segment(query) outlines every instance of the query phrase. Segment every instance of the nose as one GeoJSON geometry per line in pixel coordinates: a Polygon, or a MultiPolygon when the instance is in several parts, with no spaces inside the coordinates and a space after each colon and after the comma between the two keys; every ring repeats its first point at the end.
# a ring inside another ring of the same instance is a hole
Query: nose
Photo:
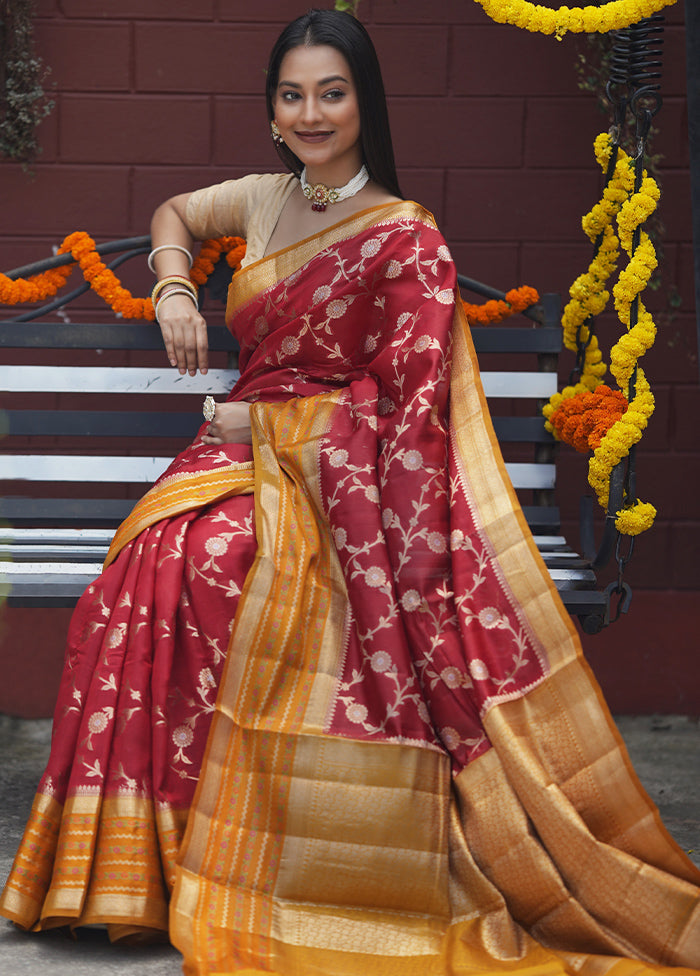
{"type": "Polygon", "coordinates": [[[315,97],[309,97],[304,99],[302,108],[301,119],[304,125],[312,126],[322,118],[318,101],[315,97]]]}

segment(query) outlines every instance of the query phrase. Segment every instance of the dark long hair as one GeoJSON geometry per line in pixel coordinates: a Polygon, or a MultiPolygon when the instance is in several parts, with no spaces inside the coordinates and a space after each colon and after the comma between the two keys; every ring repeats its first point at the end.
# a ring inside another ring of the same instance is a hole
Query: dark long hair
{"type": "MultiPolygon", "coordinates": [[[[329,45],[339,51],[349,64],[358,99],[363,160],[372,179],[397,197],[403,197],[398,183],[382,76],[374,46],[364,26],[352,15],[332,10],[313,9],[292,22],[283,30],[271,52],[267,73],[266,94],[268,117],[271,122],[274,117],[273,99],[278,85],[281,62],[288,51],[299,46],[329,45]]],[[[299,177],[304,165],[284,142],[276,147],[280,157],[288,168],[299,177]]]]}

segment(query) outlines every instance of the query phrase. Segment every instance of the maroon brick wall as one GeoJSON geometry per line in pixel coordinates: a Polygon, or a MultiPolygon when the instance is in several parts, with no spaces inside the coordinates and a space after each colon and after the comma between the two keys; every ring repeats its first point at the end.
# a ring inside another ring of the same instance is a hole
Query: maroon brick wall
{"type": "MultiPolygon", "coordinates": [[[[261,93],[268,50],[281,25],[306,7],[297,0],[266,0],[258,5],[225,0],[38,0],[37,48],[51,69],[57,107],[41,126],[42,154],[31,176],[9,161],[1,161],[0,268],[10,268],[43,256],[70,231],[83,229],[102,239],[145,233],[153,208],[167,196],[236,175],[275,168],[261,93]]],[[[563,293],[589,260],[590,248],[580,229],[580,216],[595,201],[601,181],[590,150],[594,135],[609,124],[589,96],[579,91],[573,66],[579,40],[556,41],[492,23],[472,0],[362,0],[360,12],[374,39],[383,65],[403,191],[434,211],[464,273],[505,288],[521,283],[563,293]]],[[[696,679],[700,530],[697,495],[700,467],[698,366],[694,318],[682,3],[667,10],[663,105],[655,149],[662,154],[664,244],[662,289],[649,302],[658,309],[659,338],[645,365],[657,396],[657,410],[639,452],[639,493],[659,507],[658,525],[640,541],[627,574],[635,592],[629,614],[601,635],[584,639],[585,650],[615,710],[700,713],[700,687],[696,679]],[[681,306],[671,314],[666,295],[672,286],[681,296],[681,306]]],[[[27,714],[49,712],[60,664],[65,612],[15,611],[5,613],[0,641],[0,709],[27,714]],[[34,675],[26,680],[29,651],[34,675]]],[[[585,461],[566,447],[559,455],[559,492],[568,536],[577,541],[576,510],[586,480],[585,461]]],[[[619,331],[612,317],[601,324],[602,342],[607,349],[619,331]]],[[[616,576],[612,568],[603,573],[603,583],[616,576]]]]}

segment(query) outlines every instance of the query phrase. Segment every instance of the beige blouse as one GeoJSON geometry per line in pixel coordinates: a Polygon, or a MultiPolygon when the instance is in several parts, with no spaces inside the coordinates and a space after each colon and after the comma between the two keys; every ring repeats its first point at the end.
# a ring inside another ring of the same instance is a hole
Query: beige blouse
{"type": "Polygon", "coordinates": [[[285,202],[298,183],[294,174],[273,174],[252,174],[237,180],[230,180],[193,192],[188,199],[186,211],[187,226],[194,237],[200,240],[222,236],[241,236],[247,240],[246,254],[240,266],[244,267],[262,258],[285,202]]]}

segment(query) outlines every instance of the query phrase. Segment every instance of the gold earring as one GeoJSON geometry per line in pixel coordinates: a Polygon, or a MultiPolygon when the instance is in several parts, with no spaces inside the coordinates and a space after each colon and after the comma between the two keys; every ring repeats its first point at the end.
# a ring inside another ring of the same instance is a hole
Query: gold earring
{"type": "Polygon", "coordinates": [[[271,134],[274,142],[277,146],[284,142],[277,124],[275,120],[272,120],[270,124],[271,134]]]}

